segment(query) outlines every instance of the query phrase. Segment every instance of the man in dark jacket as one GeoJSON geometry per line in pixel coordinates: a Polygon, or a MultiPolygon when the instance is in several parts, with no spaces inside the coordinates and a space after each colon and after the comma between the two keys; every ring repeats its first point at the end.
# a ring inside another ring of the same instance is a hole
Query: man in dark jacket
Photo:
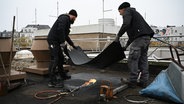
{"type": "Polygon", "coordinates": [[[56,74],[60,73],[59,74],[63,81],[64,80],[69,79],[72,77],[66,74],[68,73],[63,69],[64,57],[63,52],[65,45],[65,40],[67,41],[69,45],[70,45],[74,48],[76,48],[76,47],[68,35],[69,35],[70,29],[70,25],[74,23],[75,19],[77,18],[77,14],[76,10],[72,9],[73,10],[70,10],[68,14],[64,14],[60,15],[53,25],[48,35],[47,39],[49,46],[50,51],[51,59],[49,67],[49,74],[50,80],[48,86],[51,87],[63,87],[63,83],[62,82],[58,82],[57,79],[56,74]]]}
{"type": "Polygon", "coordinates": [[[126,49],[130,44],[130,48],[128,60],[128,66],[130,70],[130,76],[127,83],[128,83],[129,87],[133,87],[132,88],[136,87],[136,85],[138,85],[142,87],[146,87],[148,80],[149,76],[148,65],[148,60],[147,56],[148,48],[150,43],[150,39],[152,38],[154,33],[150,26],[149,26],[143,18],[135,9],[136,8],[131,8],[129,3],[127,2],[125,2],[121,4],[118,9],[121,16],[122,14],[123,18],[123,23],[116,37],[115,42],[119,42],[119,39],[126,31],[129,39],[128,40],[128,41],[123,49],[126,50],[126,49]],[[139,83],[137,81],[139,74],[141,75],[139,83]]]}

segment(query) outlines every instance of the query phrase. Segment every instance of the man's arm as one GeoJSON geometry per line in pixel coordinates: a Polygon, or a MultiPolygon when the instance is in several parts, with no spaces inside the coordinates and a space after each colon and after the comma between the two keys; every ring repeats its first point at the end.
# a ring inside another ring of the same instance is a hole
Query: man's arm
{"type": "Polygon", "coordinates": [[[66,39],[67,43],[72,46],[74,46],[74,44],[70,37],[67,35],[65,39],[66,39]]]}
{"type": "Polygon", "coordinates": [[[117,35],[119,37],[121,37],[127,30],[130,26],[132,18],[131,14],[129,9],[128,8],[125,12],[125,14],[123,16],[123,23],[117,35]]]}
{"type": "Polygon", "coordinates": [[[56,34],[60,34],[59,38],[60,36],[59,41],[60,43],[64,43],[65,39],[65,34],[66,34],[65,30],[67,27],[67,23],[68,21],[66,17],[64,15],[63,17],[59,17],[57,21],[58,22],[57,31],[58,33],[56,34]]]}
{"type": "Polygon", "coordinates": [[[77,48],[74,44],[70,37],[68,36],[67,35],[66,40],[70,46],[71,46],[75,49],[77,49],[77,48]]]}

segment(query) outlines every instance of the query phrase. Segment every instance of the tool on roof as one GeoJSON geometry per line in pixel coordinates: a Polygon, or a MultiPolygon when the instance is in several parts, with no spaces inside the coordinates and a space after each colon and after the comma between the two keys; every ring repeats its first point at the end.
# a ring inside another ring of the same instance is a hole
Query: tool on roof
{"type": "Polygon", "coordinates": [[[71,90],[46,90],[40,91],[35,93],[34,97],[37,99],[44,100],[48,99],[55,98],[54,100],[48,103],[48,104],[52,104],[56,102],[62,98],[63,97],[65,96],[63,95],[71,95],[69,94],[74,95],[72,94],[82,88],[93,85],[95,82],[96,84],[96,79],[89,79],[91,80],[87,81],[83,84],[78,87],[75,88],[71,90]]]}
{"type": "Polygon", "coordinates": [[[108,101],[114,99],[112,98],[116,98],[116,96],[115,95],[120,92],[127,88],[129,86],[127,84],[123,84],[120,86],[114,89],[113,88],[112,83],[109,81],[103,80],[105,81],[102,81],[100,88],[100,96],[99,100],[102,101],[108,101]]]}

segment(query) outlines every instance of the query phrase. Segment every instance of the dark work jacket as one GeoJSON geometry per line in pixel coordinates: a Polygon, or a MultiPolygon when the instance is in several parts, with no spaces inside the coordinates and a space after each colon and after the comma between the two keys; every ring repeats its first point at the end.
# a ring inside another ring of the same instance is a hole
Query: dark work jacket
{"type": "Polygon", "coordinates": [[[70,26],[71,24],[69,15],[65,14],[61,14],[63,15],[60,15],[53,25],[49,32],[48,37],[47,35],[47,40],[49,43],[53,42],[57,44],[60,44],[65,42],[65,39],[72,47],[73,45],[73,43],[68,35],[69,35],[70,30],[70,26]]]}
{"type": "Polygon", "coordinates": [[[148,25],[144,19],[135,9],[135,8],[128,7],[128,9],[127,7],[123,16],[123,23],[117,35],[120,37],[121,37],[126,31],[129,38],[127,45],[128,43],[128,45],[134,40],[139,37],[147,35],[145,36],[148,36],[153,37],[154,33],[150,26],[148,25]]]}

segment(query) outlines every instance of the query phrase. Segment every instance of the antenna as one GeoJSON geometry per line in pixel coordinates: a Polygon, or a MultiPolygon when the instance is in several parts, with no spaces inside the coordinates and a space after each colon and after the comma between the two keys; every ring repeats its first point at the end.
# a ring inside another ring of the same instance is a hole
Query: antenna
{"type": "Polygon", "coordinates": [[[59,2],[57,0],[57,18],[59,15],[59,2]]]}
{"type": "Polygon", "coordinates": [[[145,11],[145,15],[144,19],[146,20],[146,13],[145,11]]]}
{"type": "Polygon", "coordinates": [[[49,17],[53,17],[57,18],[59,15],[59,2],[57,0],[57,12],[56,16],[50,15],[49,16],[49,17]]]}
{"type": "Polygon", "coordinates": [[[37,9],[35,7],[35,26],[37,23],[37,9]]]}
{"type": "Polygon", "coordinates": [[[102,32],[103,30],[102,34],[102,38],[103,38],[104,30],[104,0],[103,1],[102,9],[103,15],[103,23],[102,32]]]}
{"type": "Polygon", "coordinates": [[[17,30],[15,31],[18,31],[18,6],[16,9],[16,15],[17,19],[16,17],[17,21],[16,24],[17,30]]]}

